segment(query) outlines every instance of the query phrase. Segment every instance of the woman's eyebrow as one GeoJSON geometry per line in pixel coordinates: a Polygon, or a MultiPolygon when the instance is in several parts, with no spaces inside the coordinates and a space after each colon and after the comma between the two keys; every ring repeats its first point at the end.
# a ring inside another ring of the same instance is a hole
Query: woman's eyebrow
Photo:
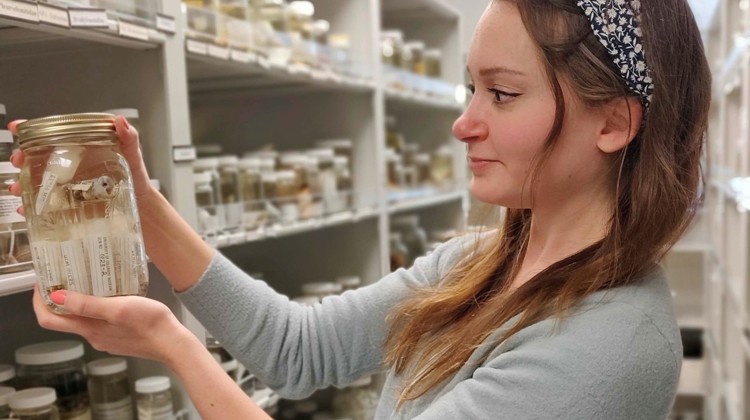
{"type": "MultiPolygon", "coordinates": [[[[499,74],[506,74],[518,76],[526,76],[526,74],[520,71],[506,67],[502,66],[494,66],[496,67],[484,68],[479,70],[479,74],[481,77],[485,77],[494,75],[499,74]]],[[[471,73],[467,66],[467,72],[471,73]]]]}

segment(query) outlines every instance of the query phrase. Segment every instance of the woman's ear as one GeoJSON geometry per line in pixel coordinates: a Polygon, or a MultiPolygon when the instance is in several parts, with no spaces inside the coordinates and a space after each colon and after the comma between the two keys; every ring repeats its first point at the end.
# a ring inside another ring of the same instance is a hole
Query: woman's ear
{"type": "Polygon", "coordinates": [[[624,148],[633,140],[640,130],[643,116],[643,108],[639,100],[634,97],[629,96],[615,99],[608,104],[604,106],[603,112],[604,112],[605,123],[600,133],[597,143],[597,147],[604,153],[614,153],[624,148]]]}

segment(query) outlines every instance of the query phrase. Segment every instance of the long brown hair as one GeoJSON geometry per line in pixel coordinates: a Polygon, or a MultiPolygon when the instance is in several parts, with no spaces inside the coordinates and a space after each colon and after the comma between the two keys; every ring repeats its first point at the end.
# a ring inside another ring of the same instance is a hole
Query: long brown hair
{"type": "MultiPolygon", "coordinates": [[[[509,209],[499,233],[480,245],[475,244],[441,282],[439,287],[421,290],[394,308],[389,317],[390,329],[386,345],[386,364],[405,377],[398,405],[425,395],[456,373],[493,331],[519,314],[518,321],[498,340],[499,344],[523,329],[548,317],[562,317],[591,293],[632,283],[659,262],[688,226],[700,199],[698,191],[702,180],[700,162],[710,100],[711,77],[700,34],[686,0],[641,1],[643,44],[654,79],[655,91],[640,131],[620,154],[614,168],[616,185],[614,209],[605,237],[581,251],[553,264],[512,292],[509,287],[519,269],[529,235],[533,212],[528,209],[509,209]]],[[[536,172],[552,150],[562,129],[565,107],[560,78],[565,78],[581,102],[589,107],[597,107],[629,94],[605,50],[593,34],[588,21],[574,0],[494,0],[513,2],[518,8],[526,28],[539,48],[556,101],[556,117],[536,167],[536,172]]]]}

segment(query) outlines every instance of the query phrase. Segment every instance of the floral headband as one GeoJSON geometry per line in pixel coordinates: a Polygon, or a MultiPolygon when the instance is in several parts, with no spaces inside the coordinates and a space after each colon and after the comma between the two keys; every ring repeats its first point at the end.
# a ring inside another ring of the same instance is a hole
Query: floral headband
{"type": "Polygon", "coordinates": [[[639,0],[578,0],[577,5],[582,9],[590,21],[594,33],[602,44],[606,48],[614,63],[620,70],[620,75],[634,94],[638,95],[646,109],[650,105],[654,86],[651,71],[647,65],[642,40],[642,32],[640,26],[640,9],[641,5],[639,0]]]}

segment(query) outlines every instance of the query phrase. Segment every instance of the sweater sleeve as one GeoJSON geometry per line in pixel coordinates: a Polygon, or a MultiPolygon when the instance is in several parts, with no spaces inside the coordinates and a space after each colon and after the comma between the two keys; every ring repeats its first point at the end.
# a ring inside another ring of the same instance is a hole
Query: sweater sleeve
{"type": "Polygon", "coordinates": [[[581,322],[574,322],[559,334],[547,334],[551,329],[537,325],[509,340],[508,345],[512,348],[493,354],[488,362],[474,371],[473,375],[438,397],[427,409],[414,418],[420,420],[459,419],[538,420],[569,419],[592,420],[662,420],[667,417],[674,398],[679,377],[681,355],[676,355],[666,339],[646,316],[634,314],[631,307],[622,304],[617,310],[604,313],[594,310],[581,322]]]}
{"type": "Polygon", "coordinates": [[[178,295],[187,308],[222,345],[261,380],[286,398],[303,398],[318,389],[332,385],[344,386],[366,375],[374,373],[382,369],[384,343],[387,333],[386,317],[391,308],[418,288],[435,284],[461,254],[462,240],[458,239],[445,243],[428,256],[417,259],[412,269],[393,272],[372,285],[324,299],[322,303],[311,306],[300,305],[277,293],[264,282],[253,279],[217,252],[207,271],[194,287],[178,295]]]}

